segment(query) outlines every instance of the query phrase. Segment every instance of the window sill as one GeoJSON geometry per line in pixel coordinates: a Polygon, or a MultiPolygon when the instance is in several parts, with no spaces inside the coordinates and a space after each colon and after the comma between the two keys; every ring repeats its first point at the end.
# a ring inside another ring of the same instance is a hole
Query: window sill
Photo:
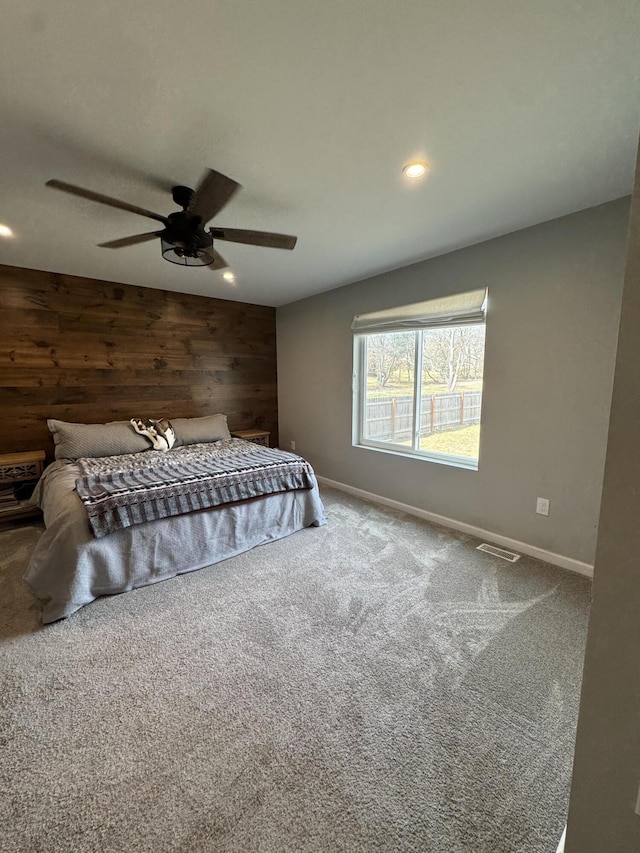
{"type": "Polygon", "coordinates": [[[478,461],[461,457],[448,456],[443,454],[428,454],[424,452],[419,453],[410,449],[406,450],[402,450],[395,447],[389,447],[365,443],[353,442],[353,446],[359,449],[371,450],[398,457],[405,458],[427,462],[474,471],[478,470],[478,461]]]}

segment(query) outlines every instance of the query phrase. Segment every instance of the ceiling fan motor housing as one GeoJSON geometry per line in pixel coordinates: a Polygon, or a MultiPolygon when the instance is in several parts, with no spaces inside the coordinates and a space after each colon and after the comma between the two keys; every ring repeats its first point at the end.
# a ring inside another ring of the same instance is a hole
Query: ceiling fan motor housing
{"type": "Polygon", "coordinates": [[[172,188],[172,196],[175,203],[184,209],[188,207],[191,202],[194,195],[194,190],[185,186],[178,185],[172,188]]]}
{"type": "Polygon", "coordinates": [[[168,223],[161,235],[163,257],[168,261],[182,265],[208,265],[214,262],[215,258],[213,251],[213,239],[210,233],[206,231],[199,216],[191,217],[183,211],[173,213],[168,216],[168,223]]]}

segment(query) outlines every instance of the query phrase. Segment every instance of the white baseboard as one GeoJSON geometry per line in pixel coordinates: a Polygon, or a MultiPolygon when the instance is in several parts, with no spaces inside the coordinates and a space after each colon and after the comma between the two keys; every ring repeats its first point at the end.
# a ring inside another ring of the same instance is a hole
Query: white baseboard
{"type": "Polygon", "coordinates": [[[507,537],[486,530],[448,517],[437,514],[342,483],[317,475],[318,482],[322,485],[329,486],[361,498],[410,514],[439,525],[463,532],[480,539],[502,546],[519,553],[528,555],[557,566],[588,577],[593,577],[593,566],[589,564],[507,537]]]}
{"type": "Polygon", "coordinates": [[[564,853],[565,848],[566,828],[567,827],[565,827],[557,849],[556,853],[564,853]]]}

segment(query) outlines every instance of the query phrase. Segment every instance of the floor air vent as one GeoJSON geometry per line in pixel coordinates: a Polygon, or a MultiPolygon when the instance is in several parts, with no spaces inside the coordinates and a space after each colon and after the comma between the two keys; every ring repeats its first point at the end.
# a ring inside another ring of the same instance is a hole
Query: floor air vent
{"type": "Polygon", "coordinates": [[[511,562],[515,562],[520,559],[520,555],[497,547],[486,543],[477,546],[477,550],[483,551],[511,562]]]}

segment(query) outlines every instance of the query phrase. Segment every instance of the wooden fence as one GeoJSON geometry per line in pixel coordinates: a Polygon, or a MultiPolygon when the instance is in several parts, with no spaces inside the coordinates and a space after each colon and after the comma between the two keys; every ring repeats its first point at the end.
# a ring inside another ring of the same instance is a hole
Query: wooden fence
{"type": "MultiPolygon", "coordinates": [[[[420,436],[424,436],[439,432],[454,430],[480,423],[482,391],[463,391],[444,394],[423,395],[421,399],[420,436]]],[[[403,442],[412,441],[413,395],[371,398],[366,401],[365,410],[364,437],[373,440],[403,442]]]]}

